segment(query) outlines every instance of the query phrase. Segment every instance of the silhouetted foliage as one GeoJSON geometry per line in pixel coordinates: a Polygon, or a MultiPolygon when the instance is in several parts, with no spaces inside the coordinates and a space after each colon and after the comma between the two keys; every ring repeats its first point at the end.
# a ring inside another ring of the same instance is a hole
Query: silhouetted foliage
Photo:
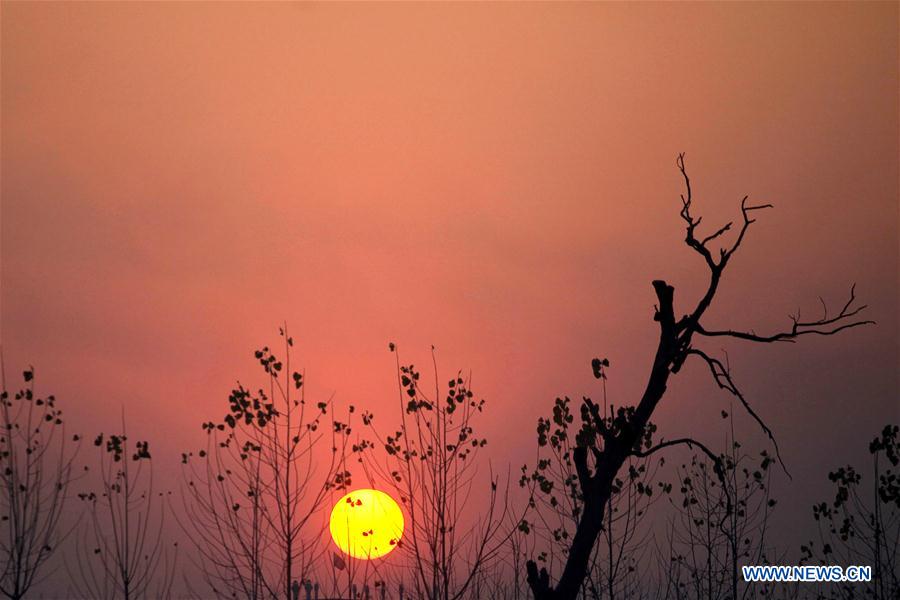
{"type": "MultiPolygon", "coordinates": [[[[590,419],[581,419],[577,426],[571,410],[571,400],[567,397],[556,399],[551,416],[540,418],[537,425],[538,461],[532,470],[523,465],[520,486],[529,490],[530,503],[534,510],[518,524],[521,531],[537,536],[535,547],[544,548],[535,560],[551,570],[568,555],[570,542],[584,508],[584,499],[574,462],[574,454],[577,447],[596,449],[602,446],[599,431],[590,419]]],[[[637,598],[645,576],[637,570],[649,548],[650,529],[644,518],[652,505],[671,491],[671,485],[657,479],[658,470],[664,460],[653,461],[631,457],[620,475],[613,480],[600,535],[600,543],[594,547],[580,593],[583,598],[637,598]]],[[[596,410],[605,428],[611,430],[621,427],[630,411],[607,404],[605,385],[609,363],[608,359],[593,359],[592,364],[594,375],[603,385],[603,409],[587,398],[583,398],[582,411],[596,410]]],[[[655,426],[650,425],[639,443],[642,450],[651,448],[655,426]]]]}
{"type": "Polygon", "coordinates": [[[324,424],[331,402],[321,401],[313,405],[306,401],[304,373],[291,369],[293,340],[283,327],[279,332],[284,342],[283,359],[266,346],[253,353],[265,375],[265,384],[254,393],[239,383],[228,398],[228,411],[220,421],[208,421],[202,427],[207,436],[206,448],[182,454],[185,484],[183,488],[184,518],[181,524],[197,550],[196,562],[211,590],[220,595],[249,598],[291,598],[295,581],[307,578],[320,551],[319,544],[323,527],[314,517],[321,511],[331,489],[343,489],[351,483],[350,472],[336,467],[342,462],[349,430],[345,423],[334,421],[332,428],[324,424]],[[322,450],[318,442],[330,434],[331,448],[322,450]],[[331,462],[323,461],[322,453],[327,452],[331,462]]]}
{"type": "Polygon", "coordinates": [[[879,600],[900,598],[900,469],[900,426],[889,424],[870,442],[871,470],[867,476],[849,464],[829,473],[828,478],[835,486],[834,500],[821,502],[813,505],[813,516],[818,528],[819,538],[818,543],[811,541],[801,547],[804,560],[818,564],[865,565],[873,567],[872,582],[867,584],[853,583],[848,584],[834,583],[819,587],[816,598],[824,599],[873,598],[879,600]]]}
{"type": "Polygon", "coordinates": [[[695,455],[677,470],[678,479],[677,490],[670,499],[676,509],[676,515],[669,527],[667,564],[664,575],[672,597],[679,599],[718,600],[746,598],[751,595],[768,596],[769,587],[764,583],[744,584],[740,572],[740,564],[760,565],[772,563],[766,544],[771,513],[778,502],[771,496],[771,472],[774,460],[765,449],[756,456],[748,455],[735,437],[733,415],[723,410],[723,417],[730,420],[731,425],[727,441],[728,449],[718,457],[724,476],[713,475],[714,465],[710,464],[706,456],[695,455]],[[734,506],[729,511],[729,500],[734,506]]]}
{"type": "Polygon", "coordinates": [[[75,542],[76,567],[67,567],[76,590],[81,597],[99,600],[104,599],[166,598],[171,596],[178,545],[167,548],[164,535],[166,507],[163,494],[154,490],[152,460],[148,441],[138,441],[130,446],[123,417],[122,434],[97,435],[94,441],[99,460],[99,492],[81,492],[78,497],[87,504],[88,519],[75,542]]]}
{"type": "Polygon", "coordinates": [[[359,453],[369,480],[382,482],[398,496],[408,516],[399,550],[408,560],[412,581],[408,587],[413,596],[430,600],[456,600],[471,596],[483,582],[482,575],[499,557],[513,532],[507,486],[491,471],[484,482],[489,497],[479,515],[473,509],[472,495],[477,481],[478,455],[488,442],[475,432],[475,419],[485,408],[485,400],[476,398],[470,387],[470,378],[459,372],[446,383],[443,393],[433,349],[432,356],[434,384],[433,395],[424,390],[420,372],[412,365],[401,365],[396,345],[390,344],[389,349],[395,354],[398,384],[400,424],[390,435],[381,435],[375,425],[373,413],[363,412],[362,420],[374,437],[374,441],[362,440],[352,449],[359,453]]]}
{"type": "Polygon", "coordinates": [[[40,578],[48,560],[71,530],[61,527],[61,518],[70,484],[73,480],[73,464],[79,448],[79,436],[67,438],[62,414],[53,395],[42,397],[36,395],[34,371],[30,368],[23,372],[24,387],[12,395],[8,393],[4,374],[0,396],[0,558],[3,564],[0,579],[0,592],[8,598],[21,599],[40,578]]]}
{"type": "MultiPolygon", "coordinates": [[[[721,480],[724,476],[719,457],[694,438],[664,440],[645,450],[641,445],[650,432],[650,418],[666,392],[670,376],[677,374],[689,358],[693,358],[708,369],[715,384],[732,395],[759,425],[773,443],[776,459],[781,459],[773,433],[751,406],[735,382],[727,363],[695,346],[697,339],[723,337],[762,343],[791,342],[805,335],[832,335],[847,329],[873,323],[856,317],[866,306],[855,307],[855,289],[851,287],[850,298],[837,315],[829,315],[826,307],[822,318],[803,321],[799,315],[792,317],[790,329],[763,336],[750,330],[708,328],[701,324],[714,299],[726,268],[742,243],[757,211],[771,208],[771,204],[749,205],[745,196],[741,203],[742,222],[732,243],[716,250],[709,246],[732,229],[733,223],[728,223],[702,238],[697,237],[701,219],[692,217],[692,189],[684,164],[684,155],[679,155],[677,163],[687,191],[682,197],[681,217],[686,225],[685,243],[702,258],[709,272],[709,283],[696,304],[682,317],[676,317],[674,288],[661,279],[652,282],[657,299],[653,318],[659,328],[659,339],[645,389],[637,404],[619,410],[610,425],[594,403],[586,399],[581,411],[582,425],[596,432],[600,445],[577,444],[572,454],[577,480],[584,502],[561,574],[555,584],[551,583],[550,573],[532,560],[527,565],[527,579],[536,600],[576,600],[587,576],[596,541],[603,530],[605,513],[619,472],[631,457],[647,457],[660,450],[678,445],[685,445],[700,450],[712,461],[715,474],[721,480]]],[[[599,362],[593,362],[595,376],[602,375],[599,362]]],[[[728,498],[727,511],[733,510],[732,500],[728,498]]]]}

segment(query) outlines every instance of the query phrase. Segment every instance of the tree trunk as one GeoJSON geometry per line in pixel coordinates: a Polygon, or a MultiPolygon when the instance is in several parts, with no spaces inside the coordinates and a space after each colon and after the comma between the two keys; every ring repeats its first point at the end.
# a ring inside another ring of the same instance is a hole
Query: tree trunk
{"type": "Polygon", "coordinates": [[[551,586],[546,568],[538,571],[536,563],[529,561],[527,565],[527,580],[536,600],[576,600],[582,583],[586,577],[591,554],[602,527],[605,510],[612,493],[612,485],[618,472],[639,441],[656,406],[666,391],[667,382],[673,366],[679,363],[680,346],[673,310],[674,288],[659,280],[652,282],[659,302],[654,320],[660,323],[660,337],[649,380],[629,426],[616,437],[606,440],[603,449],[595,453],[596,461],[594,475],[587,473],[587,447],[575,448],[574,459],[584,499],[583,512],[577,526],[563,572],[555,588],[551,586]]]}

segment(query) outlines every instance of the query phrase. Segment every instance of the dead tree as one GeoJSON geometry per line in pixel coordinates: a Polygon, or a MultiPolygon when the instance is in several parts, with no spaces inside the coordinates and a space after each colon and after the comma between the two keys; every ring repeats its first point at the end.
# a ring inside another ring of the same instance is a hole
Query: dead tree
{"type": "MultiPolygon", "coordinates": [[[[686,315],[676,317],[673,286],[660,279],[652,282],[658,303],[655,307],[654,320],[659,325],[659,338],[647,384],[637,405],[629,409],[613,427],[607,426],[597,405],[586,398],[582,410],[583,425],[596,431],[599,444],[578,446],[572,455],[584,504],[562,573],[554,586],[546,569],[531,561],[527,564],[527,580],[536,600],[576,600],[587,572],[591,555],[604,523],[604,513],[609,501],[617,474],[631,456],[646,457],[671,446],[684,445],[698,449],[713,461],[718,476],[723,476],[718,456],[693,437],[663,441],[645,450],[640,447],[651,416],[665,394],[670,377],[678,373],[689,358],[694,358],[707,368],[717,386],[733,395],[771,440],[779,460],[778,447],[771,430],[756,413],[736,384],[727,365],[694,344],[698,339],[724,337],[759,343],[792,342],[806,335],[832,335],[847,329],[874,323],[857,317],[866,305],[855,306],[855,286],[851,287],[849,300],[837,314],[830,316],[826,308],[822,317],[804,321],[799,314],[791,317],[791,326],[785,330],[766,335],[735,329],[706,328],[702,321],[714,299],[726,268],[742,243],[756,213],[773,205],[769,204],[749,204],[747,195],[741,202],[742,221],[736,228],[736,235],[732,244],[716,249],[712,246],[735,226],[732,221],[703,237],[697,232],[702,219],[691,216],[692,196],[691,184],[684,165],[684,154],[677,157],[677,165],[685,184],[680,215],[686,224],[685,243],[703,259],[709,271],[709,282],[701,298],[686,315]]],[[[594,371],[598,375],[600,360],[594,359],[594,371]]]]}

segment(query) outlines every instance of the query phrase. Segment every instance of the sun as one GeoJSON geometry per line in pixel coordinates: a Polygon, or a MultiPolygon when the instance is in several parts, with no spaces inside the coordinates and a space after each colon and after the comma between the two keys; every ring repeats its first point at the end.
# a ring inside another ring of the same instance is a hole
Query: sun
{"type": "Polygon", "coordinates": [[[340,499],[333,508],[330,519],[330,530],[333,540],[342,551],[357,559],[371,559],[384,556],[397,547],[402,536],[404,525],[403,515],[397,502],[386,493],[372,489],[360,489],[349,493],[340,499]]]}

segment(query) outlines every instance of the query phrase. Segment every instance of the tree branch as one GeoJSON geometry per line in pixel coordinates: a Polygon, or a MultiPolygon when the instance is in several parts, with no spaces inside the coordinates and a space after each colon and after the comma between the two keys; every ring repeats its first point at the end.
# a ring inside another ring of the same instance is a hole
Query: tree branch
{"type": "Polygon", "coordinates": [[[822,318],[814,321],[804,321],[797,315],[790,330],[769,336],[731,330],[706,330],[699,323],[712,303],[728,262],[741,245],[757,211],[773,207],[769,204],[750,205],[746,195],[741,202],[742,221],[732,243],[714,250],[709,247],[735,228],[735,222],[729,222],[707,235],[698,237],[697,231],[702,219],[691,216],[693,190],[684,163],[684,154],[678,154],[677,165],[685,184],[680,215],[686,226],[685,244],[702,256],[709,269],[710,278],[705,291],[691,312],[676,320],[674,309],[674,288],[661,279],[652,282],[658,303],[653,318],[659,325],[659,339],[647,383],[643,393],[628,421],[621,426],[609,427],[603,421],[596,406],[587,400],[582,408],[582,419],[592,424],[603,439],[603,449],[591,448],[596,463],[593,474],[589,469],[587,447],[576,448],[573,457],[585,505],[577,524],[560,578],[552,588],[546,568],[539,569],[534,561],[528,561],[527,580],[536,600],[576,600],[581,592],[595,543],[603,528],[604,509],[613,492],[612,482],[629,456],[644,458],[662,449],[681,444],[701,450],[713,462],[728,503],[727,517],[733,510],[732,499],[724,475],[722,460],[701,443],[689,438],[664,441],[645,451],[640,451],[638,442],[654,411],[666,392],[670,376],[678,372],[689,355],[697,355],[705,361],[717,385],[736,397],[773,443],[778,461],[788,473],[773,433],[749,404],[733,381],[726,364],[692,347],[694,333],[708,337],[725,336],[759,342],[791,341],[806,334],[832,335],[849,328],[874,323],[856,317],[866,306],[854,308],[855,290],[851,289],[850,299],[837,316],[829,317],[826,309],[822,318]]]}
{"type": "Polygon", "coordinates": [[[773,204],[765,204],[761,205],[747,206],[748,196],[744,196],[741,203],[741,209],[744,222],[735,242],[729,250],[721,250],[722,258],[720,262],[722,266],[739,247],[750,224],[754,223],[756,220],[749,217],[749,213],[753,211],[769,208],[773,208],[773,204]]]}
{"type": "Polygon", "coordinates": [[[876,324],[874,320],[852,320],[852,318],[867,308],[867,304],[850,309],[855,300],[855,284],[851,287],[850,298],[837,316],[828,318],[827,306],[823,302],[824,312],[823,318],[813,321],[802,322],[799,315],[791,316],[792,326],[790,330],[776,333],[771,335],[758,335],[753,332],[748,332],[732,330],[707,330],[697,323],[694,328],[695,332],[701,335],[709,337],[731,337],[744,340],[762,343],[785,342],[794,342],[800,335],[813,335],[829,336],[844,330],[864,325],[876,324]]]}
{"type": "Polygon", "coordinates": [[[690,211],[692,200],[692,190],[689,177],[687,174],[684,162],[684,153],[680,153],[677,158],[677,166],[684,180],[686,189],[686,194],[681,194],[682,206],[680,215],[687,224],[685,242],[702,256],[712,270],[717,266],[711,254],[706,246],[706,242],[710,241],[722,234],[730,228],[731,223],[729,223],[711,236],[709,236],[701,242],[696,239],[694,232],[696,228],[702,220],[702,217],[695,219],[691,216],[690,211]]]}
{"type": "MultiPolygon", "coordinates": [[[[693,330],[705,311],[709,307],[716,292],[722,273],[731,257],[740,246],[749,227],[755,220],[750,217],[751,212],[773,207],[771,204],[755,205],[747,205],[748,195],[741,200],[741,208],[743,223],[736,239],[730,248],[720,248],[718,260],[713,256],[708,244],[732,229],[733,222],[729,222],[701,240],[696,239],[695,230],[701,222],[702,216],[694,219],[690,212],[692,201],[692,188],[686,170],[683,152],[677,157],[677,165],[685,183],[686,193],[681,195],[682,205],[680,215],[687,224],[685,243],[703,257],[710,271],[710,280],[707,290],[691,314],[681,319],[677,325],[678,331],[693,330]]],[[[691,337],[689,332],[687,338],[691,337]]]]}
{"type": "Polygon", "coordinates": [[[731,495],[728,490],[724,474],[724,468],[720,457],[716,455],[707,447],[702,443],[692,438],[679,438],[674,440],[664,441],[651,448],[646,451],[632,451],[632,455],[641,458],[646,458],[656,452],[665,448],[680,445],[687,445],[692,451],[696,445],[713,463],[714,470],[722,485],[723,493],[725,494],[727,504],[725,517],[730,516],[733,510],[731,495]]]}
{"type": "Polygon", "coordinates": [[[732,229],[733,221],[729,222],[701,240],[696,239],[695,231],[701,222],[703,217],[693,218],[690,213],[692,201],[692,190],[689,177],[686,172],[684,160],[684,153],[679,153],[677,160],[677,166],[685,182],[686,194],[681,194],[682,208],[679,214],[686,223],[686,244],[702,255],[711,269],[721,271],[730,257],[739,247],[750,224],[756,221],[749,216],[751,212],[767,208],[773,208],[772,204],[755,205],[747,206],[748,195],[743,197],[741,204],[743,223],[737,238],[729,249],[720,248],[720,257],[717,263],[707,245],[732,229]]]}
{"type": "Polygon", "coordinates": [[[708,355],[704,352],[695,348],[689,348],[687,354],[697,356],[704,360],[709,368],[713,378],[717,385],[739,399],[745,410],[759,425],[773,444],[778,461],[789,478],[792,478],[781,456],[778,444],[772,431],[752,408],[734,382],[727,367],[719,360],[708,355]]]}

